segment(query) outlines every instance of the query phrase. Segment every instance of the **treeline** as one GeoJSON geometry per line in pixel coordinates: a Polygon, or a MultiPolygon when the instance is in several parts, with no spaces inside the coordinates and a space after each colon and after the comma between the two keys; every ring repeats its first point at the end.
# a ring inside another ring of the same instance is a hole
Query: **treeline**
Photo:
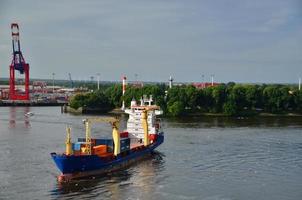
{"type": "Polygon", "coordinates": [[[114,107],[113,105],[107,96],[101,91],[95,91],[97,92],[93,92],[84,94],[78,94],[72,97],[69,102],[69,106],[75,109],[82,107],[83,109],[90,110],[92,109],[97,110],[104,113],[109,111],[113,109],[114,107]]]}
{"type": "MultiPolygon", "coordinates": [[[[175,116],[190,114],[215,113],[223,114],[231,116],[242,115],[253,115],[261,112],[274,113],[286,113],[290,112],[297,113],[302,113],[302,91],[299,91],[296,86],[284,85],[267,85],[241,84],[230,83],[226,84],[221,84],[217,86],[200,89],[196,88],[192,85],[175,86],[170,89],[165,85],[147,85],[141,88],[128,86],[127,90],[124,97],[122,97],[122,88],[120,84],[113,85],[109,88],[90,94],[86,97],[91,100],[80,100],[85,102],[85,106],[101,106],[105,105],[111,108],[117,108],[121,107],[122,100],[124,99],[127,107],[132,99],[139,100],[144,95],[153,95],[154,98],[157,105],[161,106],[165,114],[175,116]]],[[[75,105],[80,106],[84,104],[72,101],[77,99],[79,97],[75,97],[71,102],[71,106],[75,105]]]]}

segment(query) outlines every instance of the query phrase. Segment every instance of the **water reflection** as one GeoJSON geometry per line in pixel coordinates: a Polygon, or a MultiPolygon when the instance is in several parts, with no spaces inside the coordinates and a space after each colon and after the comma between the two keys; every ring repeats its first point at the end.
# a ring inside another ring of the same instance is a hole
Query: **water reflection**
{"type": "Polygon", "coordinates": [[[9,110],[10,117],[9,120],[9,127],[11,128],[15,128],[16,122],[16,107],[10,107],[9,110]]]}
{"type": "Polygon", "coordinates": [[[302,117],[294,116],[296,117],[227,117],[205,116],[201,116],[199,117],[194,117],[172,118],[168,118],[164,119],[170,127],[177,128],[207,128],[218,127],[222,128],[229,127],[231,128],[236,127],[258,127],[256,128],[263,127],[302,127],[302,117]]]}
{"type": "Polygon", "coordinates": [[[26,128],[30,128],[31,126],[29,116],[24,115],[29,112],[31,108],[29,107],[9,107],[9,128],[16,128],[18,120],[19,121],[23,121],[24,123],[24,127],[26,128]]]}
{"type": "Polygon", "coordinates": [[[78,196],[90,198],[99,197],[118,200],[127,198],[127,196],[138,196],[143,194],[140,191],[151,195],[154,191],[154,186],[156,184],[154,179],[157,171],[162,169],[164,163],[163,154],[156,152],[150,157],[135,164],[134,164],[127,168],[113,173],[109,173],[105,175],[101,176],[91,177],[85,179],[75,180],[69,183],[56,183],[54,190],[50,191],[51,196],[57,199],[63,199],[78,196]]]}

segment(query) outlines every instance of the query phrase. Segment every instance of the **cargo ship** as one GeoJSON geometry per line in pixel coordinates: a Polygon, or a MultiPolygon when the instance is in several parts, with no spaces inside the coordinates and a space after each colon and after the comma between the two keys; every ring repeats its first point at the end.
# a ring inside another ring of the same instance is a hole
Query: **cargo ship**
{"type": "Polygon", "coordinates": [[[127,122],[127,128],[124,132],[119,132],[119,119],[110,117],[88,118],[83,121],[85,128],[85,138],[78,138],[77,142],[71,142],[71,127],[66,128],[67,135],[65,143],[66,149],[64,153],[51,153],[51,156],[61,173],[58,177],[58,182],[68,182],[74,179],[77,179],[85,177],[96,176],[119,170],[135,162],[151,155],[155,148],[156,148],[164,142],[164,134],[162,130],[160,121],[156,116],[163,114],[159,107],[153,104],[152,95],[149,99],[145,96],[141,100],[139,106],[136,101],[132,99],[130,108],[125,110],[125,113],[129,115],[129,118],[127,122]],[[105,139],[91,138],[91,124],[100,122],[107,122],[111,124],[112,128],[112,139],[105,139]]]}

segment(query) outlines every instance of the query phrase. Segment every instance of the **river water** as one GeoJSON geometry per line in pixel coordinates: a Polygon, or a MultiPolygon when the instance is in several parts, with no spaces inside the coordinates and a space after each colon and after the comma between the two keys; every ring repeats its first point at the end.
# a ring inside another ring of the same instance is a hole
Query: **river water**
{"type": "MultiPolygon", "coordinates": [[[[64,152],[65,129],[66,125],[72,126],[72,138],[84,137],[84,128],[82,122],[83,116],[76,116],[60,113],[60,107],[0,107],[0,199],[145,199],[172,199],[239,200],[251,199],[298,200],[302,199],[302,118],[243,118],[237,119],[209,117],[174,119],[163,119],[163,125],[165,133],[165,142],[152,157],[117,173],[94,178],[77,181],[71,184],[60,185],[56,181],[56,177],[59,173],[50,157],[50,152],[64,152]],[[28,112],[34,112],[35,116],[27,117],[23,115],[28,112]]],[[[111,135],[111,127],[106,124],[93,126],[93,135],[99,137],[111,135]]]]}

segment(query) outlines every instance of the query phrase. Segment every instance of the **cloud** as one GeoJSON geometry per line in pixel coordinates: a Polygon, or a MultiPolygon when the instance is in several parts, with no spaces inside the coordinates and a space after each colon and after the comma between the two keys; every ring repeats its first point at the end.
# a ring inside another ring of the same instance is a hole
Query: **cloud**
{"type": "MultiPolygon", "coordinates": [[[[296,7],[297,0],[268,0],[264,1],[258,0],[253,1],[245,0],[191,0],[185,1],[179,0],[159,1],[134,0],[128,1],[117,0],[107,1],[96,0],[86,1],[37,1],[33,0],[21,1],[11,0],[6,2],[0,23],[0,66],[6,66],[10,61],[10,34],[9,25],[11,21],[16,20],[20,23],[21,33],[21,44],[24,56],[31,65],[31,74],[35,77],[48,78],[52,72],[56,73],[58,78],[67,78],[70,71],[74,77],[87,76],[99,72],[109,80],[119,79],[121,73],[131,76],[137,72],[143,79],[157,81],[166,80],[171,74],[183,81],[196,80],[200,79],[200,74],[215,74],[222,81],[230,81],[230,79],[247,80],[261,79],[257,73],[250,72],[247,68],[251,67],[257,71],[264,69],[268,71],[278,65],[279,73],[285,74],[284,81],[288,80],[294,72],[300,69],[300,57],[297,52],[302,51],[299,12],[296,7]],[[286,66],[287,70],[282,71],[282,66],[286,66]]],[[[8,70],[2,67],[0,74],[8,76],[8,70]]],[[[271,76],[271,80],[278,80],[271,76]]],[[[269,80],[264,76],[262,80],[269,80]]]]}

